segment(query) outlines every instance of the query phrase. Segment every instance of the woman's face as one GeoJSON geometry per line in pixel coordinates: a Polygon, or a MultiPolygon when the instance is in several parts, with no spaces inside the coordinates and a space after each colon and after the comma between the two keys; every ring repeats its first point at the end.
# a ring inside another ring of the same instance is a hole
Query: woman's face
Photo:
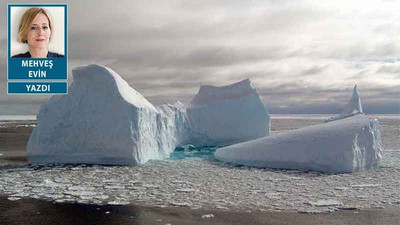
{"type": "Polygon", "coordinates": [[[47,47],[51,33],[51,30],[50,30],[48,18],[43,13],[39,13],[33,21],[26,36],[27,41],[29,46],[35,48],[47,48],[47,47]]]}

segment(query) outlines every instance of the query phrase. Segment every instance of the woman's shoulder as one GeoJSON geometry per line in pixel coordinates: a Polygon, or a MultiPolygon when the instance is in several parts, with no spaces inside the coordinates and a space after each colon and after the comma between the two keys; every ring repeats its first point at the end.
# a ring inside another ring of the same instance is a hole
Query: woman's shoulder
{"type": "MultiPolygon", "coordinates": [[[[29,52],[28,50],[28,52],[19,54],[12,56],[12,58],[31,58],[31,56],[29,52]]],[[[64,55],[52,52],[48,52],[47,57],[48,58],[64,58],[64,55]]]]}
{"type": "Polygon", "coordinates": [[[64,58],[64,55],[52,52],[48,52],[47,57],[48,58],[64,58]]]}
{"type": "Polygon", "coordinates": [[[12,58],[31,58],[31,56],[29,52],[28,50],[28,52],[19,54],[12,56],[12,58]]]}

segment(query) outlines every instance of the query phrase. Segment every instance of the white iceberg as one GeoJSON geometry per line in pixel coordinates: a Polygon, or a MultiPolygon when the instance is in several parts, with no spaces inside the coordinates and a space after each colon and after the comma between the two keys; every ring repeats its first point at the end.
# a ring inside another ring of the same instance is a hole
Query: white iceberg
{"type": "Polygon", "coordinates": [[[234,84],[220,87],[205,85],[201,86],[198,93],[191,102],[191,106],[187,108],[187,115],[190,128],[192,132],[191,143],[195,145],[226,145],[251,140],[269,135],[270,129],[270,116],[256,89],[252,87],[249,78],[234,84]]]}
{"type": "Polygon", "coordinates": [[[376,167],[379,163],[382,156],[382,147],[378,120],[362,115],[358,115],[349,118],[302,128],[295,130],[221,148],[215,152],[215,156],[218,160],[235,164],[250,166],[289,169],[312,170],[333,173],[343,173],[361,171],[376,167]]]}
{"type": "Polygon", "coordinates": [[[155,107],[150,103],[139,93],[129,86],[119,75],[109,68],[96,65],[74,68],[73,73],[74,80],[69,89],[69,94],[62,96],[53,96],[47,103],[43,105],[37,117],[38,126],[34,130],[28,142],[27,149],[27,155],[31,164],[51,163],[77,163],[123,165],[143,164],[152,159],[163,159],[168,157],[178,145],[194,143],[208,145],[214,145],[222,143],[235,143],[267,135],[269,131],[269,116],[264,105],[256,92],[250,85],[250,81],[243,82],[224,88],[217,88],[221,92],[209,90],[216,88],[201,88],[201,95],[197,95],[194,100],[204,98],[197,104],[187,109],[180,101],[173,105],[167,104],[155,107]],[[212,94],[216,102],[204,102],[212,94]]]}
{"type": "MultiPolygon", "coordinates": [[[[34,130],[28,142],[27,153],[30,163],[73,163],[114,164],[132,165],[144,163],[151,159],[158,159],[168,157],[180,140],[175,126],[176,122],[163,115],[139,93],[133,89],[117,74],[109,68],[96,65],[85,66],[73,69],[74,81],[69,88],[69,94],[64,96],[54,96],[42,107],[37,117],[38,125],[34,130]]],[[[171,115],[178,115],[175,119],[185,121],[184,116],[179,117],[179,110],[172,107],[161,107],[171,115]]]]}
{"type": "Polygon", "coordinates": [[[359,94],[357,87],[357,85],[355,85],[353,91],[352,97],[349,102],[345,107],[341,114],[337,116],[332,117],[325,120],[325,122],[329,122],[332,121],[349,117],[360,114],[364,114],[363,111],[359,94]]]}

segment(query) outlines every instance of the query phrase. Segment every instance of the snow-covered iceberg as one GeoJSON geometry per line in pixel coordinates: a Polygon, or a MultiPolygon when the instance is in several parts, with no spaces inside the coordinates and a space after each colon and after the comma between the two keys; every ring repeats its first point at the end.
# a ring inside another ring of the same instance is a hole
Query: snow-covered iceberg
{"type": "Polygon", "coordinates": [[[151,159],[161,159],[169,157],[176,147],[182,144],[199,143],[206,145],[215,145],[221,143],[237,143],[244,140],[248,140],[267,135],[269,131],[269,117],[264,105],[255,91],[250,85],[250,81],[246,81],[236,84],[229,88],[215,88],[224,91],[220,92],[201,88],[201,95],[195,96],[193,106],[187,109],[179,102],[173,105],[167,104],[155,107],[150,103],[139,93],[129,86],[119,75],[109,68],[97,65],[74,68],[73,73],[74,80],[69,89],[69,94],[62,96],[54,96],[46,103],[42,107],[37,117],[38,124],[28,141],[27,154],[30,163],[34,164],[45,163],[77,163],[123,165],[129,165],[142,164],[151,159]],[[203,102],[211,95],[219,101],[213,102],[203,102]],[[240,127],[243,131],[236,131],[240,127]],[[221,120],[220,124],[215,120],[221,120]],[[199,98],[203,100],[198,102],[199,98]]]}
{"type": "Polygon", "coordinates": [[[345,107],[341,114],[337,116],[332,117],[325,120],[325,122],[328,122],[336,120],[350,117],[356,115],[360,114],[364,114],[363,111],[359,94],[357,87],[357,85],[355,85],[353,91],[352,97],[349,102],[345,107]]]}
{"type": "Polygon", "coordinates": [[[359,115],[344,119],[302,128],[295,130],[246,142],[233,145],[218,149],[215,153],[215,157],[219,160],[235,164],[260,167],[264,167],[286,169],[292,169],[311,170],[334,173],[343,173],[361,171],[376,167],[380,161],[383,149],[382,148],[378,119],[362,115],[359,115]]]}
{"type": "Polygon", "coordinates": [[[187,108],[187,115],[190,128],[192,132],[191,143],[195,145],[226,145],[251,140],[269,135],[270,129],[270,116],[263,102],[255,88],[252,87],[249,79],[246,79],[231,85],[219,87],[208,85],[202,85],[199,90],[198,94],[191,100],[191,106],[187,108]]]}

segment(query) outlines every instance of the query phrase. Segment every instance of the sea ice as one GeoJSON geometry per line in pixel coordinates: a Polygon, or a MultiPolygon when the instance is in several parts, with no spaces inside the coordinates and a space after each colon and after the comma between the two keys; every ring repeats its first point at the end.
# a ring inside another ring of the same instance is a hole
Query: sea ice
{"type": "Polygon", "coordinates": [[[204,214],[204,216],[203,214],[201,218],[204,219],[208,219],[216,217],[212,214],[204,214]]]}
{"type": "Polygon", "coordinates": [[[361,171],[376,167],[381,159],[383,149],[382,148],[378,119],[361,115],[348,118],[302,128],[284,133],[279,134],[233,145],[218,149],[215,153],[216,159],[235,164],[260,167],[265,167],[285,169],[291,169],[312,170],[324,172],[341,173],[361,171]]]}
{"type": "Polygon", "coordinates": [[[308,203],[308,204],[314,206],[319,207],[336,206],[341,206],[344,204],[341,201],[330,199],[326,200],[320,200],[313,202],[315,201],[309,202],[308,203]]]}

